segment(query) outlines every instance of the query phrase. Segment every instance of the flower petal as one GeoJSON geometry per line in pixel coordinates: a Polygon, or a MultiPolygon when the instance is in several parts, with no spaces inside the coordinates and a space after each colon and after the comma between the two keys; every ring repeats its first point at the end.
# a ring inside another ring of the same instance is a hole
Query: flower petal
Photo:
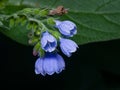
{"type": "Polygon", "coordinates": [[[59,29],[60,33],[66,36],[71,37],[77,33],[76,27],[77,28],[75,24],[73,22],[69,21],[65,21],[59,22],[61,21],[56,21],[56,27],[59,29]]]}
{"type": "Polygon", "coordinates": [[[73,22],[69,21],[63,21],[62,23],[67,26],[65,27],[69,29],[69,30],[73,30],[76,26],[73,22]]]}
{"type": "Polygon", "coordinates": [[[75,52],[77,49],[78,45],[73,41],[68,39],[60,38],[60,47],[62,51],[66,56],[70,57],[71,55],[71,53],[75,52]]]}
{"type": "Polygon", "coordinates": [[[57,64],[57,60],[55,56],[53,55],[55,54],[49,54],[45,57],[44,62],[44,63],[43,67],[45,71],[48,75],[51,75],[55,73],[58,68],[57,64]]]}
{"type": "Polygon", "coordinates": [[[54,42],[50,43],[47,43],[45,47],[44,48],[45,51],[47,52],[47,51],[51,52],[55,50],[56,46],[56,43],[54,42]]]}
{"type": "Polygon", "coordinates": [[[67,50],[66,48],[63,43],[63,45],[61,44],[60,44],[61,51],[67,56],[70,57],[71,55],[69,51],[68,52],[68,48],[67,50]]]}
{"type": "Polygon", "coordinates": [[[43,69],[43,58],[38,58],[36,62],[35,63],[35,73],[38,74],[42,74],[44,77],[45,73],[43,69]]]}
{"type": "Polygon", "coordinates": [[[60,73],[61,71],[65,69],[65,63],[62,57],[58,54],[56,55],[58,62],[57,61],[58,66],[59,71],[58,69],[56,73],[60,73]]]}
{"type": "Polygon", "coordinates": [[[63,69],[64,71],[65,65],[65,63],[63,59],[59,54],[55,53],[51,53],[47,52],[43,58],[38,58],[35,64],[35,73],[38,74],[42,74],[44,77],[46,74],[51,75],[55,73],[55,72],[58,73],[60,73],[63,69]]]}
{"type": "Polygon", "coordinates": [[[50,52],[54,51],[57,45],[57,40],[50,34],[46,31],[47,32],[44,32],[42,37],[41,40],[41,44],[42,50],[43,48],[46,52],[50,52]]]}

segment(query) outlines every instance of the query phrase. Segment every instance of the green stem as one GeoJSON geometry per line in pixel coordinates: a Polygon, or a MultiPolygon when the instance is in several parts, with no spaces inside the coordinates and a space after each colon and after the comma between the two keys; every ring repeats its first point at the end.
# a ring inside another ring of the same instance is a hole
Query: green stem
{"type": "Polygon", "coordinates": [[[42,31],[43,32],[47,30],[49,30],[40,20],[41,25],[43,26],[42,31]]]}

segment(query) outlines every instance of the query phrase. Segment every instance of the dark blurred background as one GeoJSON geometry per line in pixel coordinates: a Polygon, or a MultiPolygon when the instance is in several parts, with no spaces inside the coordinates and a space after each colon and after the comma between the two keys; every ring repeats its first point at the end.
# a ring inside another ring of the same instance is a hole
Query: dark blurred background
{"type": "Polygon", "coordinates": [[[0,87],[3,88],[9,88],[7,89],[14,88],[24,88],[31,88],[35,89],[37,88],[40,90],[47,90],[45,89],[54,90],[67,90],[71,89],[76,90],[120,90],[120,40],[115,40],[104,42],[91,43],[89,44],[83,45],[79,45],[79,48],[77,52],[72,55],[72,57],[68,58],[62,54],[65,60],[66,64],[66,70],[59,74],[55,74],[51,76],[46,75],[45,77],[40,75],[35,75],[34,70],[34,64],[37,58],[32,55],[32,47],[25,46],[17,43],[8,38],[1,34],[0,35],[0,84],[1,82],[0,87]]]}

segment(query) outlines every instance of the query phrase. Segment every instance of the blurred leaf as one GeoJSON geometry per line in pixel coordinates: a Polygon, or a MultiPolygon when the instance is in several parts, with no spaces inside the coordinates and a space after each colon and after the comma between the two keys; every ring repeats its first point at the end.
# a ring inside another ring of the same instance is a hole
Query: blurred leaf
{"type": "Polygon", "coordinates": [[[13,27],[15,23],[14,19],[10,19],[9,27],[13,27]]]}
{"type": "Polygon", "coordinates": [[[29,7],[31,6],[21,5],[8,5],[10,4],[6,5],[6,6],[2,11],[1,9],[0,13],[4,14],[8,14],[9,15],[14,13],[25,8],[29,7]]]}
{"type": "Polygon", "coordinates": [[[0,9],[4,8],[6,4],[8,1],[9,0],[0,0],[0,9]]]}
{"type": "Polygon", "coordinates": [[[40,0],[9,0],[9,3],[15,5],[25,5],[32,6],[36,7],[40,5],[40,0]]]}
{"type": "Polygon", "coordinates": [[[4,25],[3,24],[0,20],[0,26],[4,25]]]}

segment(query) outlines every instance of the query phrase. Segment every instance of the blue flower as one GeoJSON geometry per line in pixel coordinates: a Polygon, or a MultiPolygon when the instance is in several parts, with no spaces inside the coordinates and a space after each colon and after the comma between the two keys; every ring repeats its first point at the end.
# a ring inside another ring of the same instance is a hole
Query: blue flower
{"type": "Polygon", "coordinates": [[[71,55],[71,53],[75,52],[77,50],[78,46],[74,41],[68,39],[60,38],[60,47],[62,51],[66,56],[70,57],[71,55]]]}
{"type": "Polygon", "coordinates": [[[56,23],[56,27],[59,29],[60,33],[68,37],[71,37],[77,33],[77,28],[75,24],[73,22],[69,21],[62,21],[62,22],[57,20],[55,21],[56,23]]]}
{"type": "Polygon", "coordinates": [[[46,53],[44,57],[40,58],[38,58],[35,64],[35,73],[38,74],[42,74],[44,77],[46,74],[50,75],[54,74],[56,71],[56,73],[60,73],[61,71],[65,69],[65,63],[63,59],[59,54],[55,53],[46,53]]]}
{"type": "Polygon", "coordinates": [[[51,34],[50,35],[47,31],[43,33],[42,36],[41,41],[41,45],[42,49],[46,51],[47,52],[51,52],[55,50],[57,46],[57,41],[51,34]]]}

